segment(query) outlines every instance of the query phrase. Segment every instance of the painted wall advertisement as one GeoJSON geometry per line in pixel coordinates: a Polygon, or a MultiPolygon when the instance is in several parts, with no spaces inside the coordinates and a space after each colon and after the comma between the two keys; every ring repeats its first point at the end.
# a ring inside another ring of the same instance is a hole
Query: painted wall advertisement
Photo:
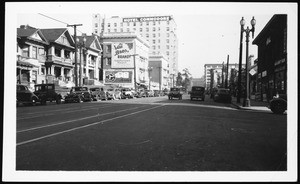
{"type": "Polygon", "coordinates": [[[135,56],[131,56],[134,54],[133,45],[133,43],[113,43],[112,46],[112,60],[111,67],[114,68],[134,68],[133,57],[135,56]]]}
{"type": "Polygon", "coordinates": [[[105,83],[132,83],[133,71],[123,70],[118,71],[112,70],[106,70],[104,71],[105,77],[105,83]]]}

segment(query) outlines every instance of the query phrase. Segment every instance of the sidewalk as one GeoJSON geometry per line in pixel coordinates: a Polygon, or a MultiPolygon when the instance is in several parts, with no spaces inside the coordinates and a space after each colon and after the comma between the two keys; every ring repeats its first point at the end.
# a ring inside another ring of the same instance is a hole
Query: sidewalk
{"type": "Polygon", "coordinates": [[[240,103],[237,103],[237,99],[236,97],[232,97],[232,102],[230,103],[238,109],[246,110],[263,111],[271,112],[271,111],[268,107],[267,109],[268,104],[267,102],[257,101],[253,100],[255,99],[250,99],[250,106],[248,107],[243,107],[243,104],[244,98],[240,98],[240,103]]]}

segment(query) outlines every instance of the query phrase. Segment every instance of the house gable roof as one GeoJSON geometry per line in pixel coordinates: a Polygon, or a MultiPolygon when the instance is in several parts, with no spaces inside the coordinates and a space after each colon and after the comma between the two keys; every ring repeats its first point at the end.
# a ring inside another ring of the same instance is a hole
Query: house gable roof
{"type": "Polygon", "coordinates": [[[48,44],[48,41],[43,34],[40,29],[38,29],[31,27],[28,27],[24,28],[17,28],[17,37],[20,38],[24,38],[30,40],[41,42],[45,44],[48,44]]]}
{"type": "Polygon", "coordinates": [[[60,40],[61,36],[65,35],[67,37],[68,41],[68,43],[72,46],[74,46],[75,45],[73,37],[71,36],[67,28],[54,28],[52,29],[41,29],[42,33],[45,35],[46,39],[50,42],[54,42],[59,43],[59,38],[60,40]]]}

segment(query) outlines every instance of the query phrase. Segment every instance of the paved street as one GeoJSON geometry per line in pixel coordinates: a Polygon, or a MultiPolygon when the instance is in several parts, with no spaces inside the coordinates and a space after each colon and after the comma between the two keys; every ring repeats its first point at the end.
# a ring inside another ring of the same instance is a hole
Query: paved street
{"type": "Polygon", "coordinates": [[[63,104],[59,105],[49,104],[45,106],[17,107],[17,135],[16,170],[49,170],[82,171],[86,170],[101,171],[279,171],[286,171],[287,129],[287,115],[277,115],[267,111],[250,111],[238,110],[231,104],[217,103],[206,97],[205,101],[190,101],[187,94],[182,100],[168,100],[166,96],[162,97],[157,97],[94,102],[63,104]]]}

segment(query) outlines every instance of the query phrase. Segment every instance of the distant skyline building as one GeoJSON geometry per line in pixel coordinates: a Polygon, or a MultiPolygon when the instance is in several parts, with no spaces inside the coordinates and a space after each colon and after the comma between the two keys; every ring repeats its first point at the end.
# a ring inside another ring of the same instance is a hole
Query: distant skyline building
{"type": "Polygon", "coordinates": [[[138,35],[143,37],[148,41],[150,46],[149,55],[157,56],[160,55],[164,56],[168,61],[170,73],[177,75],[178,71],[178,45],[177,30],[177,26],[172,16],[168,15],[155,15],[151,16],[147,15],[143,16],[129,16],[124,17],[114,16],[107,18],[103,15],[99,14],[93,14],[92,23],[93,31],[92,29],[93,34],[99,35],[113,33],[126,33],[133,32],[138,35]]]}

